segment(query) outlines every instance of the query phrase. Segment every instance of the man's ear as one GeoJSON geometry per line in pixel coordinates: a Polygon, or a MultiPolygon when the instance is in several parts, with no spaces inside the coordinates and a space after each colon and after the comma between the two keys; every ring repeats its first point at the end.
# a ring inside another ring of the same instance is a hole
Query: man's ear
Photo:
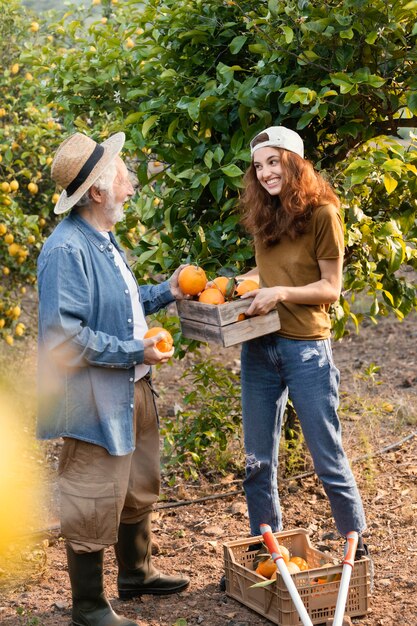
{"type": "Polygon", "coordinates": [[[96,203],[102,203],[104,200],[104,192],[94,185],[89,189],[90,198],[96,203]]]}

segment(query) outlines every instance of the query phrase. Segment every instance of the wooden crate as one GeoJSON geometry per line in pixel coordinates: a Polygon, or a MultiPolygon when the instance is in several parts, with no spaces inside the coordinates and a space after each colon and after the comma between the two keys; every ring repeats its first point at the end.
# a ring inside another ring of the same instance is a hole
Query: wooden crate
{"type": "MultiPolygon", "coordinates": [[[[260,614],[273,623],[282,626],[302,626],[301,619],[280,574],[272,585],[260,588],[252,587],[256,583],[262,582],[266,580],[254,571],[254,561],[257,551],[249,549],[251,545],[261,543],[264,539],[260,536],[226,542],[223,546],[226,581],[226,594],[260,614]]],[[[311,569],[292,575],[294,583],[313,624],[322,624],[334,616],[343,565],[337,563],[322,570],[322,565],[330,560],[311,545],[307,529],[297,529],[274,533],[279,543],[288,548],[291,554],[299,556],[307,560],[311,569]]],[[[354,566],[350,583],[345,613],[352,617],[366,615],[370,607],[370,561],[368,557],[362,557],[354,566]]]]}
{"type": "Polygon", "coordinates": [[[239,316],[245,313],[253,299],[248,298],[229,302],[219,305],[212,305],[189,300],[181,300],[176,302],[180,319],[181,331],[184,337],[205,342],[212,342],[220,344],[225,348],[260,336],[274,332],[280,329],[280,319],[276,309],[265,315],[253,316],[239,321],[239,316]]]}

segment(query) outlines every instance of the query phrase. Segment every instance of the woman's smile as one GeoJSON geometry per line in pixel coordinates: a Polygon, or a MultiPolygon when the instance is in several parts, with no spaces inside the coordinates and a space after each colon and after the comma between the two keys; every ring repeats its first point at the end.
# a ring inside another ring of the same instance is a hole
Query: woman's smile
{"type": "Polygon", "coordinates": [[[255,154],[254,165],[259,183],[272,195],[279,195],[282,189],[283,180],[282,169],[279,152],[274,148],[268,147],[257,149],[255,154]]]}

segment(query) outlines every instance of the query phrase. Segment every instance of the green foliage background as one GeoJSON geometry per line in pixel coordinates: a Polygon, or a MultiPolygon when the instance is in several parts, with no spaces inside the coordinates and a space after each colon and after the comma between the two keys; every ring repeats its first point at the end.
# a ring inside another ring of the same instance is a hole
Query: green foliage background
{"type": "MultiPolygon", "coordinates": [[[[240,272],[253,264],[252,245],[239,225],[238,202],[242,174],[249,162],[248,142],[256,132],[272,124],[283,124],[300,131],[305,140],[307,155],[332,182],[341,196],[346,222],[345,294],[334,308],[334,330],[340,337],[349,321],[357,325],[364,314],[375,318],[392,310],[400,319],[416,306],[416,285],[399,270],[407,266],[416,267],[417,154],[414,130],[417,125],[416,19],[417,1],[388,3],[384,1],[344,0],[321,4],[300,0],[239,1],[229,0],[150,0],[146,5],[132,0],[103,0],[100,6],[73,7],[62,17],[47,13],[34,37],[20,33],[19,62],[33,73],[36,81],[27,87],[20,83],[24,98],[35,96],[50,111],[62,130],[51,137],[51,151],[64,135],[77,129],[91,134],[100,141],[114,131],[123,130],[128,134],[124,153],[141,184],[140,193],[129,209],[119,233],[135,259],[135,268],[141,280],[171,272],[181,261],[200,263],[210,274],[240,272]],[[353,301],[364,293],[368,307],[359,314],[353,301]]],[[[25,204],[23,212],[34,210],[25,204]]]]}
{"type": "MultiPolygon", "coordinates": [[[[345,216],[346,257],[343,295],[333,309],[334,332],[339,337],[366,316],[374,320],[392,311],[400,320],[417,306],[415,272],[404,272],[405,268],[417,269],[417,1],[344,0],[316,3],[305,0],[210,0],[150,0],[145,4],[130,0],[102,0],[101,4],[40,2],[0,0],[0,265],[2,273],[0,297],[0,334],[10,344],[21,335],[19,304],[27,284],[34,284],[37,254],[47,233],[55,224],[49,167],[55,150],[64,137],[78,129],[101,141],[117,130],[126,131],[125,158],[140,182],[140,190],[118,231],[134,262],[139,281],[155,280],[185,261],[201,264],[212,278],[217,272],[233,276],[254,264],[252,244],[240,226],[238,205],[242,175],[250,160],[248,142],[258,131],[273,124],[282,124],[299,131],[305,140],[306,154],[338,190],[345,216]],[[1,184],[18,181],[18,190],[2,191],[1,184]],[[10,235],[21,253],[10,254],[10,235]],[[37,185],[36,194],[28,190],[29,182],[37,185]]],[[[166,457],[183,460],[190,476],[207,459],[227,463],[227,444],[239,434],[238,383],[232,376],[205,362],[190,373],[196,390],[187,397],[188,406],[164,427],[166,457]]],[[[182,340],[173,320],[159,320],[176,335],[178,347],[182,340]]],[[[176,353],[183,357],[187,347],[181,346],[176,353]]]]}
{"type": "MultiPolygon", "coordinates": [[[[63,0],[23,0],[22,5],[34,11],[35,13],[40,14],[45,11],[52,10],[63,12],[66,8],[62,1],[63,0]]],[[[72,5],[79,5],[83,4],[83,0],[73,0],[72,5]]]]}

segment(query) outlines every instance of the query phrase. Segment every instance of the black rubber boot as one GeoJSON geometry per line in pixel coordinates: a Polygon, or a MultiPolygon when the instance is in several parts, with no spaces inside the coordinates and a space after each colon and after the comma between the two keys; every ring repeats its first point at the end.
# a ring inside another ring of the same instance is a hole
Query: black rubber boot
{"type": "Polygon", "coordinates": [[[360,559],[364,556],[369,556],[369,552],[368,547],[365,543],[364,545],[363,539],[361,535],[360,536],[359,534],[357,547],[355,555],[355,561],[360,559]]]}
{"type": "Polygon", "coordinates": [[[115,547],[116,556],[119,568],[118,581],[118,590],[120,599],[128,599],[145,594],[162,595],[172,594],[183,591],[189,585],[189,579],[185,577],[170,576],[161,573],[152,565],[151,551],[151,538],[150,515],[143,520],[134,524],[120,524],[118,542],[115,547]]]}
{"type": "Polygon", "coordinates": [[[76,554],[68,544],[67,547],[68,570],[71,583],[72,595],[72,625],[77,626],[138,626],[137,623],[117,615],[111,607],[104,593],[103,580],[103,565],[104,549],[99,552],[76,554]]]}

